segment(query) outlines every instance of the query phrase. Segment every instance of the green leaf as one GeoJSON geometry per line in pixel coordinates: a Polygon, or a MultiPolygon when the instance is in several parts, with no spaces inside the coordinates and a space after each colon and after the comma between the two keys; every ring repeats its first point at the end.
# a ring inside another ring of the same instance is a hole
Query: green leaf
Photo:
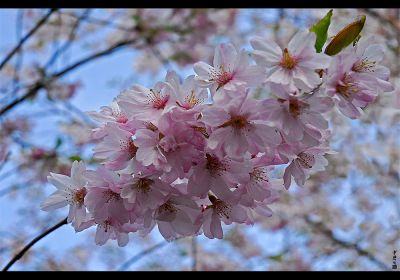
{"type": "Polygon", "coordinates": [[[332,8],[323,18],[310,28],[310,32],[314,32],[316,34],[316,38],[315,47],[317,52],[320,53],[328,37],[328,29],[330,25],[333,12],[332,8]]]}
{"type": "Polygon", "coordinates": [[[269,256],[268,258],[275,261],[280,262],[281,262],[283,258],[283,254],[277,254],[279,255],[269,256]]]}
{"type": "Polygon", "coordinates": [[[54,149],[56,150],[62,145],[63,141],[59,136],[56,141],[56,143],[54,149]]]}
{"type": "Polygon", "coordinates": [[[337,54],[357,39],[364,26],[366,18],[366,17],[367,16],[363,15],[359,19],[351,23],[344,28],[340,31],[336,35],[328,45],[325,50],[325,54],[332,56],[337,54]]]}
{"type": "Polygon", "coordinates": [[[71,157],[70,155],[69,160],[73,161],[72,162],[76,160],[77,161],[82,161],[82,158],[78,155],[74,155],[72,156],[71,157]]]}

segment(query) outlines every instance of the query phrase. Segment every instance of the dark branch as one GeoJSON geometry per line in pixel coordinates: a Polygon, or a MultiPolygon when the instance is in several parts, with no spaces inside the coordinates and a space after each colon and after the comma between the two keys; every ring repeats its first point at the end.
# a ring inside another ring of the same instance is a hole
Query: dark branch
{"type": "Polygon", "coordinates": [[[51,9],[32,29],[24,36],[14,48],[5,58],[0,64],[0,70],[4,67],[9,60],[13,57],[15,53],[17,53],[25,42],[26,41],[40,28],[57,9],[51,9]]]}
{"type": "Polygon", "coordinates": [[[123,41],[116,44],[107,49],[90,55],[65,68],[62,70],[53,74],[47,79],[47,83],[40,81],[30,87],[30,89],[22,96],[16,99],[12,102],[0,110],[0,116],[2,115],[23,101],[29,98],[34,97],[37,92],[41,89],[45,87],[48,83],[81,66],[97,58],[105,56],[112,53],[121,48],[133,43],[137,40],[132,39],[132,40],[123,41]]]}
{"type": "Polygon", "coordinates": [[[326,225],[321,222],[315,222],[311,220],[307,215],[304,220],[315,229],[323,234],[336,244],[342,247],[356,251],[359,255],[367,257],[369,260],[373,262],[383,270],[389,270],[389,266],[388,268],[384,263],[379,260],[371,253],[366,250],[362,249],[359,244],[355,243],[351,243],[337,238],[334,234],[331,229],[327,228],[326,225]]]}
{"type": "Polygon", "coordinates": [[[130,267],[131,265],[145,256],[162,247],[170,243],[166,241],[161,241],[155,245],[137,254],[128,260],[123,264],[119,267],[118,271],[124,271],[130,267]]]}
{"type": "Polygon", "coordinates": [[[192,250],[191,251],[193,260],[192,263],[192,271],[197,271],[197,243],[196,236],[193,236],[191,240],[192,250]]]}
{"type": "Polygon", "coordinates": [[[24,254],[36,243],[46,236],[60,227],[66,224],[67,224],[67,218],[66,218],[61,221],[38,236],[35,238],[28,244],[16,255],[12,258],[8,264],[4,267],[2,271],[8,271],[11,266],[20,259],[21,259],[24,254]]]}
{"type": "Polygon", "coordinates": [[[44,68],[48,68],[53,65],[55,61],[56,61],[60,54],[64,52],[71,46],[75,39],[77,31],[79,28],[83,20],[87,17],[90,12],[90,9],[86,9],[82,14],[82,15],[76,18],[76,21],[72,27],[69,35],[68,38],[63,46],[56,50],[51,57],[44,68]]]}

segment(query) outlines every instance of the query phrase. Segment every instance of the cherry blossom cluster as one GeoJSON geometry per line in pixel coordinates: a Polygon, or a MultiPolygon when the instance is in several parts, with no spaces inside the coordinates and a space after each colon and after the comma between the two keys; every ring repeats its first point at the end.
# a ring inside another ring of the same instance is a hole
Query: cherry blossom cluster
{"type": "Polygon", "coordinates": [[[384,54],[384,47],[374,42],[372,37],[362,37],[358,43],[335,56],[317,53],[314,46],[316,39],[315,33],[299,31],[283,49],[273,41],[260,37],[251,38],[252,53],[237,49],[231,44],[221,44],[216,47],[212,66],[202,61],[194,64],[194,74],[182,80],[174,71],[168,72],[164,81],[159,81],[150,88],[137,84],[118,95],[109,106],[102,107],[100,111],[87,113],[101,125],[93,130],[92,137],[97,141],[93,157],[102,163],[94,170],[88,170],[83,162],[74,161],[70,176],[52,173],[47,180],[58,189],[41,206],[47,211],[69,205],[68,220],[78,232],[97,225],[95,241],[101,246],[109,239],[116,239],[121,247],[128,244],[128,233],[137,232],[144,236],[156,226],[166,240],[202,234],[210,238],[223,238],[222,223],[254,224],[256,214],[268,217],[273,214],[269,206],[279,198],[279,191],[290,188],[292,177],[298,186],[303,186],[310,174],[324,169],[328,162],[325,156],[332,152],[329,147],[330,132],[327,113],[337,108],[346,116],[353,119],[361,116],[362,110],[381,93],[394,90],[389,81],[389,70],[379,64],[384,54]],[[256,97],[255,92],[268,91],[269,98],[256,97]],[[278,165],[284,172],[273,172],[278,165]]]}

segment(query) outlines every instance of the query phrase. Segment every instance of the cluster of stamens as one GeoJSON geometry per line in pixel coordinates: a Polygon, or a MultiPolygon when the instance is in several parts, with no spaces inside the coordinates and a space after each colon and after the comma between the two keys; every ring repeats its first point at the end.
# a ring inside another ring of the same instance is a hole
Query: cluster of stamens
{"type": "Polygon", "coordinates": [[[163,95],[159,92],[155,91],[152,89],[150,89],[150,93],[148,94],[149,102],[150,103],[152,104],[153,108],[160,110],[160,109],[164,109],[169,99],[169,95],[163,95]]]}
{"type": "Polygon", "coordinates": [[[308,107],[309,107],[309,104],[294,98],[290,98],[289,103],[289,111],[291,115],[295,118],[299,116],[302,112],[302,111],[308,107]]]}
{"type": "Polygon", "coordinates": [[[151,187],[151,186],[154,182],[154,180],[147,178],[139,178],[136,183],[133,184],[133,188],[137,190],[138,192],[147,193],[150,191],[151,187]]]}
{"type": "Polygon", "coordinates": [[[283,51],[282,58],[280,64],[283,68],[290,70],[294,68],[296,66],[297,62],[295,58],[291,56],[287,48],[286,47],[283,51]]]}
{"type": "Polygon", "coordinates": [[[166,212],[171,213],[175,213],[179,210],[172,204],[172,202],[168,200],[168,201],[160,206],[158,211],[161,213],[166,212]]]}
{"type": "Polygon", "coordinates": [[[353,71],[356,72],[375,72],[376,62],[377,61],[371,61],[366,58],[365,58],[360,61],[354,64],[352,68],[353,71]]]}
{"type": "Polygon", "coordinates": [[[218,127],[226,127],[230,126],[236,129],[241,129],[247,126],[249,123],[247,120],[247,118],[243,116],[231,116],[231,119],[228,121],[224,123],[220,126],[218,127]]]}
{"type": "Polygon", "coordinates": [[[221,218],[222,217],[224,216],[227,219],[231,218],[230,217],[231,210],[231,206],[228,204],[212,195],[209,195],[209,200],[211,201],[212,205],[206,207],[206,209],[209,208],[213,208],[221,218]]]}
{"type": "Polygon", "coordinates": [[[184,104],[180,104],[179,102],[176,102],[178,106],[182,107],[184,109],[189,110],[193,108],[195,106],[204,102],[204,99],[201,99],[197,97],[195,91],[193,90],[192,89],[191,93],[186,96],[184,100],[184,104]]]}
{"type": "Polygon", "coordinates": [[[314,155],[302,152],[298,154],[297,159],[300,164],[303,168],[310,169],[312,168],[314,160],[314,155]]]}
{"type": "Polygon", "coordinates": [[[339,82],[336,86],[336,91],[346,99],[350,99],[352,95],[357,93],[359,90],[358,85],[354,83],[350,77],[346,75],[343,80],[339,82]]]}
{"type": "Polygon", "coordinates": [[[121,151],[125,151],[129,154],[130,158],[134,158],[136,155],[138,148],[134,143],[132,139],[133,138],[130,138],[126,140],[120,140],[120,147],[121,151]]]}
{"type": "Polygon", "coordinates": [[[254,168],[252,172],[250,173],[250,177],[251,181],[258,183],[267,182],[269,181],[267,175],[266,171],[262,168],[254,168]]]}
{"type": "Polygon", "coordinates": [[[212,175],[216,175],[221,176],[227,169],[225,164],[218,159],[219,158],[215,156],[207,153],[206,156],[207,161],[206,166],[206,167],[212,175]]]}
{"type": "Polygon", "coordinates": [[[87,192],[86,188],[81,188],[81,189],[74,191],[73,196],[73,200],[75,204],[79,205],[83,205],[85,196],[86,196],[87,192]]]}
{"type": "Polygon", "coordinates": [[[107,203],[113,200],[120,200],[121,198],[119,194],[109,189],[107,190],[103,193],[103,194],[106,200],[106,204],[107,203]]]}
{"type": "Polygon", "coordinates": [[[233,72],[229,70],[229,66],[228,68],[228,72],[227,69],[226,71],[224,65],[220,65],[219,67],[219,71],[217,71],[214,69],[211,70],[210,79],[208,80],[212,81],[216,81],[218,86],[217,89],[217,90],[222,87],[233,79],[234,75],[234,73],[233,72]]]}

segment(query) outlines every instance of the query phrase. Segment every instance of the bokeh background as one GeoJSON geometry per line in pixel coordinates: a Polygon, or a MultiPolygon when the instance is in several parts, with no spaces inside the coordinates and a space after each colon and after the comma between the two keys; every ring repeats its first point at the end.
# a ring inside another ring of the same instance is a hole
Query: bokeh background
{"type": "MultiPolygon", "coordinates": [[[[40,203],[55,189],[45,180],[49,172],[68,173],[73,160],[82,158],[93,169],[97,163],[92,158],[93,144],[89,138],[91,129],[97,125],[84,114],[109,104],[120,92],[135,83],[150,86],[163,79],[168,69],[175,70],[182,78],[193,73],[192,64],[200,60],[210,62],[216,45],[222,42],[231,42],[237,47],[250,51],[249,38],[256,35],[272,38],[284,46],[298,29],[307,29],[327,13],[328,9],[60,9],[0,9],[0,144],[0,267],[4,266],[27,242],[66,216],[67,208],[50,213],[40,211],[40,203]],[[6,60],[7,55],[22,42],[13,56],[6,60]]],[[[392,270],[393,250],[400,250],[400,93],[398,89],[400,65],[400,9],[334,9],[329,33],[331,37],[362,13],[368,17],[362,34],[374,34],[387,48],[384,64],[392,70],[391,81],[397,86],[394,92],[380,95],[375,102],[366,108],[361,119],[350,120],[336,111],[329,114],[330,125],[333,135],[331,147],[339,153],[328,156],[329,164],[326,170],[313,175],[302,188],[293,185],[272,208],[275,215],[268,219],[260,218],[254,226],[226,225],[224,240],[209,240],[204,235],[166,243],[156,229],[145,239],[131,233],[129,245],[121,249],[113,240],[102,246],[95,246],[93,228],[78,234],[67,224],[38,242],[11,270],[315,270],[392,270]]]]}

